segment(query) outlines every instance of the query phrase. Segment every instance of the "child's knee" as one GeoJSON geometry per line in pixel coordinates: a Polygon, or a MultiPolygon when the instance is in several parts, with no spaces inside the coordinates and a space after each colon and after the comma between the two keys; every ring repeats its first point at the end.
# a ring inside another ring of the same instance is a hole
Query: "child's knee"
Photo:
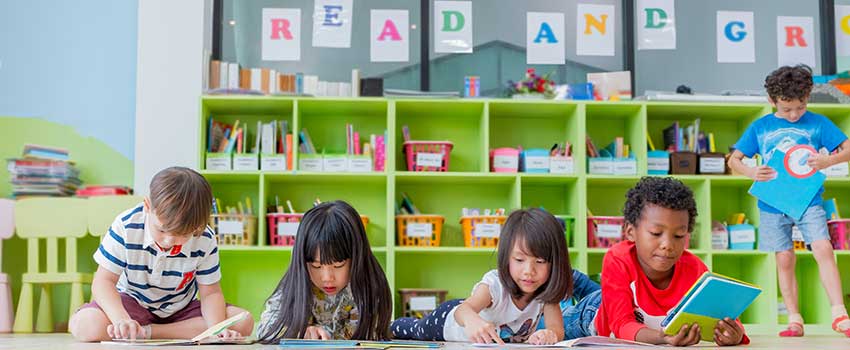
{"type": "Polygon", "coordinates": [[[86,308],[78,311],[69,319],[69,330],[76,340],[87,342],[92,342],[96,341],[107,340],[106,327],[110,324],[107,316],[100,310],[96,308],[86,308]]]}

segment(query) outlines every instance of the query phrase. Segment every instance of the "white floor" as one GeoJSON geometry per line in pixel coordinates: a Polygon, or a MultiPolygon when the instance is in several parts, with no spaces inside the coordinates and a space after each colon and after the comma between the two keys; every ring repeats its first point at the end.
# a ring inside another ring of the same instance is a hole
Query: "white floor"
{"type": "MultiPolygon", "coordinates": [[[[105,349],[153,349],[150,347],[120,346],[113,345],[109,346],[95,343],[80,343],[75,341],[67,334],[48,334],[18,335],[0,334],[0,349],[26,349],[49,350],[63,349],[82,350],[105,349]]],[[[773,336],[752,336],[752,345],[737,347],[732,349],[777,349],[790,350],[794,349],[841,350],[850,349],[850,339],[836,334],[832,335],[815,335],[792,339],[773,336]]],[[[203,350],[228,349],[279,349],[274,345],[256,345],[230,346],[203,346],[203,350]]],[[[472,348],[460,343],[447,343],[443,349],[457,349],[472,348]]],[[[691,348],[706,348],[717,349],[716,345],[712,343],[703,343],[691,348]]],[[[155,349],[187,349],[187,347],[155,347],[155,349]]],[[[666,347],[664,349],[674,349],[666,347]]]]}

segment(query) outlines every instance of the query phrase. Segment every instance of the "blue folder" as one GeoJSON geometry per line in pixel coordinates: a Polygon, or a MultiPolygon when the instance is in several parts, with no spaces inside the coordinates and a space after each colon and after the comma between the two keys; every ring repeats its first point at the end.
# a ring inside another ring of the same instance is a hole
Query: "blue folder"
{"type": "Polygon", "coordinates": [[[769,181],[755,181],[748,192],[770,206],[797,220],[801,219],[803,215],[822,186],[826,178],[824,174],[818,171],[806,178],[795,178],[786,171],[784,163],[785,153],[777,150],[767,164],[777,172],[777,176],[769,181]]]}

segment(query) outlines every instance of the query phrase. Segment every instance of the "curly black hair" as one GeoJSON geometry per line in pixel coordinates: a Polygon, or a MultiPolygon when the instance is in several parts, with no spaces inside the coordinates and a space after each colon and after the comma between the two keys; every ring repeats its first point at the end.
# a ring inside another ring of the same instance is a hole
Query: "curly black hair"
{"type": "Polygon", "coordinates": [[[768,94],[773,101],[791,101],[796,100],[805,101],[808,97],[813,87],[812,70],[809,66],[802,64],[794,66],[784,66],[775,70],[766,77],[764,86],[768,94]]]}
{"type": "Polygon", "coordinates": [[[665,208],[678,211],[681,210],[686,210],[689,215],[688,231],[692,232],[697,214],[696,204],[692,190],[685,185],[680,181],[671,177],[643,177],[636,185],[627,192],[626,197],[627,199],[623,210],[625,219],[627,223],[637,226],[643,211],[647,204],[653,204],[665,208]]]}

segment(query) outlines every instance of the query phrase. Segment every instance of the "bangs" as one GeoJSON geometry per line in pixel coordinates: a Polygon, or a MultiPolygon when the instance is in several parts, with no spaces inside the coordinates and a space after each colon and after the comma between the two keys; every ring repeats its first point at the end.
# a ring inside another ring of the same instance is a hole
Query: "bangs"
{"type": "Polygon", "coordinates": [[[318,254],[320,264],[326,265],[344,261],[352,258],[352,249],[354,233],[354,229],[349,222],[345,219],[343,215],[334,215],[340,213],[332,211],[318,211],[312,216],[305,215],[303,221],[299,227],[298,237],[306,237],[305,248],[304,252],[305,262],[315,262],[318,254]],[[303,228],[309,228],[310,232],[301,232],[303,228]]]}

